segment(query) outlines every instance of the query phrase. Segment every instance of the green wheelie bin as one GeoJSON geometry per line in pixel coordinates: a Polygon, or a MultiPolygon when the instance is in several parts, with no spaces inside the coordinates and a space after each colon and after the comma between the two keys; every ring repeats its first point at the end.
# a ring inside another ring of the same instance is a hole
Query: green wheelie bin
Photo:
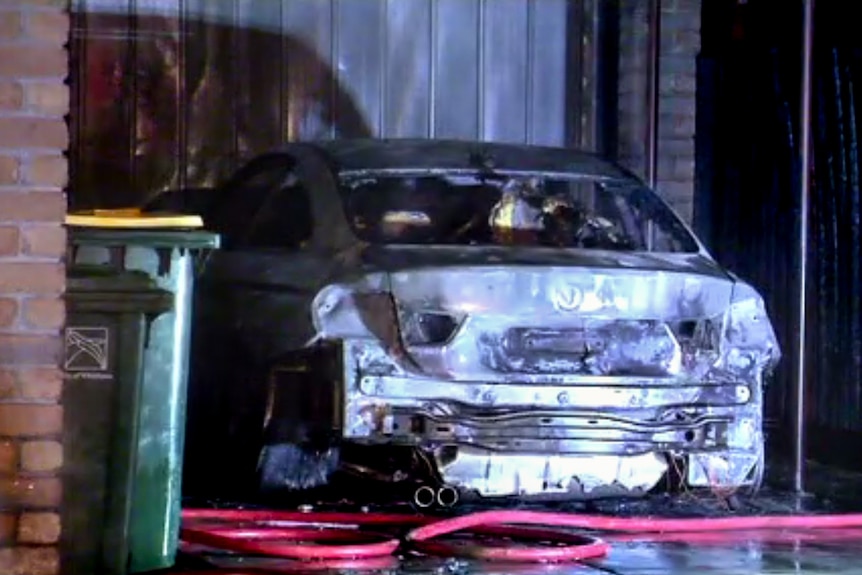
{"type": "Polygon", "coordinates": [[[180,527],[182,471],[193,293],[197,265],[202,265],[210,251],[218,248],[218,236],[198,229],[120,229],[104,227],[69,227],[70,261],[72,265],[102,266],[107,268],[144,273],[161,289],[171,293],[172,309],[155,319],[150,327],[141,363],[140,419],[137,437],[137,449],[131,502],[129,538],[129,573],[137,573],[169,568],[175,561],[180,527]]]}
{"type": "Polygon", "coordinates": [[[64,408],[64,495],[61,550],[63,572],[120,575],[128,572],[131,547],[132,508],[140,433],[141,400],[144,352],[152,322],[173,308],[172,293],[159,288],[147,274],[108,269],[100,266],[72,266],[67,273],[65,346],[64,365],[66,376],[62,400],[64,408]]]}

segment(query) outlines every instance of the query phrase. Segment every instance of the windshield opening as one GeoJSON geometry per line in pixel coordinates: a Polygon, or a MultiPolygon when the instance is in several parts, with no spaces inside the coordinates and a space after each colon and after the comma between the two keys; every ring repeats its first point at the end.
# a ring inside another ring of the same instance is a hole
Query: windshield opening
{"type": "Polygon", "coordinates": [[[363,241],[380,244],[510,246],[536,246],[624,251],[697,252],[699,247],[672,211],[648,188],[627,182],[580,178],[487,175],[476,174],[411,175],[387,175],[344,178],[341,183],[347,218],[355,234],[363,241]]]}

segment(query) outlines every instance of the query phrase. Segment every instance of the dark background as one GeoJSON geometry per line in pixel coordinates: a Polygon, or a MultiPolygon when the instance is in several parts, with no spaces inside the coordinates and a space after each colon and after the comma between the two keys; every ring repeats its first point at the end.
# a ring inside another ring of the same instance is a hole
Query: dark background
{"type": "MultiPolygon", "coordinates": [[[[785,353],[775,383],[767,394],[767,414],[776,426],[770,437],[779,448],[790,444],[792,363],[795,357],[798,250],[800,110],[802,46],[801,3],[770,0],[754,0],[748,2],[704,1],[701,55],[698,64],[698,90],[696,228],[720,261],[763,291],[785,353]]],[[[812,184],[810,193],[809,306],[805,411],[809,456],[825,462],[862,467],[862,458],[857,457],[862,429],[862,277],[858,133],[862,37],[841,3],[816,2],[812,92],[812,184]]]]}

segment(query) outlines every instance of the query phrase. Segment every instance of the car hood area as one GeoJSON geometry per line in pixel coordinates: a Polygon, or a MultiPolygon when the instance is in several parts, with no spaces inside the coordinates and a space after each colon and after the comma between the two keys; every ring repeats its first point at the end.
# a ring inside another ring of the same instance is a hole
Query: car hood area
{"type": "Polygon", "coordinates": [[[392,351],[402,346],[416,368],[446,379],[480,379],[488,381],[527,374],[658,377],[702,377],[728,368],[726,361],[732,349],[745,349],[744,369],[759,372],[774,365],[781,353],[761,298],[754,289],[724,272],[702,254],[640,254],[547,249],[400,247],[369,248],[361,255],[363,275],[353,281],[329,284],[315,299],[312,312],[320,337],[342,339],[373,337],[392,351]]]}
{"type": "Polygon", "coordinates": [[[726,279],[732,277],[713,260],[703,253],[659,253],[616,251],[589,249],[571,249],[524,246],[495,246],[391,245],[367,245],[362,251],[362,262],[367,270],[394,271],[433,267],[464,266],[521,266],[528,267],[591,268],[613,270],[627,270],[683,272],[726,279]]]}

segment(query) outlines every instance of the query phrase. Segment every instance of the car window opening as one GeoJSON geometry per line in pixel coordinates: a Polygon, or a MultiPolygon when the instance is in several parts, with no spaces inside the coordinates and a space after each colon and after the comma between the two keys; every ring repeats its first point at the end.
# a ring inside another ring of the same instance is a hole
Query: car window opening
{"type": "Polygon", "coordinates": [[[487,178],[486,173],[471,175],[388,175],[355,177],[343,180],[342,184],[346,215],[354,232],[362,241],[381,244],[480,245],[551,247],[626,251],[695,252],[699,250],[693,238],[663,203],[636,185],[590,179],[570,179],[529,176],[487,178]]]}

